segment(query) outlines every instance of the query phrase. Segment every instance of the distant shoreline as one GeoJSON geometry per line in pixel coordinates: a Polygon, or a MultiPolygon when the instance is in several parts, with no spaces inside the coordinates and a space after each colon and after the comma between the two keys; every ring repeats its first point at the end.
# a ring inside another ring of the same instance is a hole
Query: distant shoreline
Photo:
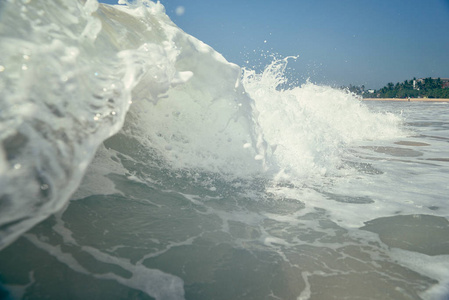
{"type": "Polygon", "coordinates": [[[389,101],[406,102],[449,102],[449,99],[439,98],[410,98],[410,101],[409,100],[408,98],[364,98],[361,100],[366,101],[389,101]]]}

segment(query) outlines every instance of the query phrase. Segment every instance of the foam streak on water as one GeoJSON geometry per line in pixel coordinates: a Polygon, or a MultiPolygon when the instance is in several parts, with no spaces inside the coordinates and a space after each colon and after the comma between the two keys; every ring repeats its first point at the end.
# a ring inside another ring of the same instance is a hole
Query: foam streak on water
{"type": "Polygon", "coordinates": [[[447,143],[449,139],[448,104],[363,102],[347,92],[307,82],[301,86],[290,86],[283,75],[289,59],[276,59],[261,73],[237,67],[204,43],[187,34],[170,21],[161,4],[144,0],[125,5],[109,6],[89,1],[0,1],[0,90],[0,275],[0,298],[52,299],[448,299],[449,212],[447,185],[449,178],[447,143]]]}

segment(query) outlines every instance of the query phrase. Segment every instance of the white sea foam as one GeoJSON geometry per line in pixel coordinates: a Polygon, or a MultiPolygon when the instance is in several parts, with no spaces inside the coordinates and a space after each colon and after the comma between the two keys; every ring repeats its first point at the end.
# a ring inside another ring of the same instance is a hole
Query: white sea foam
{"type": "Polygon", "coordinates": [[[429,256],[424,254],[397,249],[391,249],[392,257],[394,258],[406,266],[430,277],[438,280],[439,284],[432,287],[421,294],[423,299],[436,300],[446,300],[449,294],[449,255],[429,256]]]}
{"type": "Polygon", "coordinates": [[[344,151],[358,141],[369,139],[381,139],[397,137],[401,135],[399,128],[400,118],[391,114],[373,114],[353,95],[344,91],[325,86],[319,86],[309,82],[299,87],[282,89],[286,82],[284,71],[290,58],[286,58],[273,61],[260,75],[251,70],[245,70],[243,82],[246,90],[251,97],[255,100],[256,108],[259,113],[259,122],[267,142],[274,151],[272,158],[274,164],[280,169],[278,178],[301,182],[310,177],[319,177],[336,174],[340,166],[344,151]]]}
{"type": "Polygon", "coordinates": [[[195,169],[241,177],[275,173],[280,178],[292,180],[333,174],[340,167],[342,147],[356,140],[397,134],[397,118],[370,113],[352,96],[343,92],[309,83],[299,88],[278,90],[287,59],[274,62],[261,74],[246,70],[240,84],[241,68],[228,62],[210,47],[176,27],[165,14],[162,4],[143,0],[132,5],[100,6],[95,1],[59,3],[10,1],[4,4],[1,28],[2,75],[0,85],[5,88],[1,107],[1,167],[2,207],[0,220],[3,227],[1,245],[5,245],[38,221],[61,208],[78,185],[99,144],[120,129],[127,114],[128,125],[123,131],[174,169],[195,169]]]}
{"type": "MultiPolygon", "coordinates": [[[[83,5],[76,1],[66,3],[50,1],[30,2],[10,1],[2,4],[2,22],[0,26],[2,62],[0,86],[4,89],[1,104],[1,199],[0,221],[2,226],[0,244],[4,247],[37,222],[61,208],[78,185],[99,144],[120,129],[131,101],[135,102],[129,117],[139,124],[139,142],[148,141],[150,147],[175,167],[199,166],[219,170],[236,155],[255,157],[258,151],[241,148],[248,141],[260,139],[253,135],[252,122],[241,115],[251,115],[251,100],[243,94],[243,88],[235,90],[235,82],[239,80],[239,68],[229,63],[210,47],[181,31],[166,17],[162,4],[146,1],[138,5],[110,7],[102,4],[97,12],[98,2],[89,0],[83,5]],[[220,154],[228,158],[220,161],[220,154]],[[183,120],[176,123],[173,118],[183,120]]],[[[241,169],[258,164],[243,158],[241,169]]]]}
{"type": "MultiPolygon", "coordinates": [[[[439,188],[444,178],[428,175],[433,169],[418,159],[408,161],[413,167],[400,166],[392,153],[399,151],[429,159],[445,159],[444,154],[434,158],[432,152],[422,153],[416,149],[398,149],[390,146],[399,139],[406,139],[401,116],[385,113],[375,113],[351,93],[307,82],[301,86],[289,86],[283,73],[290,58],[275,59],[261,74],[249,69],[242,70],[204,43],[185,33],[169,20],[161,4],[143,0],[127,5],[108,6],[89,0],[84,3],[46,0],[1,2],[0,45],[0,87],[3,93],[0,105],[0,248],[9,244],[22,233],[64,206],[79,183],[95,154],[96,158],[75,198],[73,211],[58,214],[51,231],[62,236],[62,242],[90,255],[98,262],[118,266],[132,274],[129,278],[110,273],[93,273],[66,249],[43,241],[31,234],[26,238],[36,247],[47,252],[75,272],[91,275],[98,279],[109,279],[157,298],[183,298],[183,279],[149,267],[164,255],[177,260],[179,251],[195,249],[199,243],[222,243],[224,253],[239,260],[243,254],[233,248],[249,250],[259,265],[265,251],[276,254],[291,273],[287,280],[293,280],[292,292],[304,299],[316,294],[315,278],[323,275],[333,282],[348,274],[346,262],[332,268],[321,264],[321,257],[330,263],[353,256],[345,247],[355,247],[356,253],[368,251],[367,259],[361,261],[362,271],[376,269],[378,281],[401,278],[400,271],[383,272],[377,262],[393,263],[381,256],[388,254],[387,247],[372,233],[361,234],[357,229],[371,219],[399,214],[418,214],[422,209],[435,215],[447,216],[448,208],[439,188]],[[106,214],[100,226],[96,216],[84,215],[84,202],[110,203],[110,210],[124,212],[127,216],[112,229],[113,217],[106,214]],[[85,233],[75,235],[62,218],[72,219],[73,230],[83,231],[84,219],[92,221],[91,231],[107,225],[81,244],[85,233]],[[122,240],[103,250],[92,245],[115,229],[122,240]],[[153,206],[156,221],[156,237],[144,232],[153,206]],[[135,241],[127,238],[128,228],[134,228],[147,239],[135,241]],[[141,203],[142,215],[127,203],[135,201],[141,203]],[[428,188],[408,183],[410,175],[428,188]],[[297,291],[297,277],[304,281],[303,292],[297,291]],[[133,264],[123,253],[132,247],[133,264]],[[420,190],[422,194],[418,202],[412,199],[420,190]],[[252,203],[267,200],[260,207],[252,203]],[[183,222],[180,226],[172,213],[183,222]]],[[[424,295],[444,295],[447,265],[432,273],[421,263],[411,263],[416,256],[410,255],[399,262],[442,282],[424,295]]],[[[445,154],[446,140],[439,139],[434,149],[445,154]]],[[[209,274],[197,273],[199,280],[209,274]]],[[[168,265],[175,273],[178,266],[168,265]]]]}

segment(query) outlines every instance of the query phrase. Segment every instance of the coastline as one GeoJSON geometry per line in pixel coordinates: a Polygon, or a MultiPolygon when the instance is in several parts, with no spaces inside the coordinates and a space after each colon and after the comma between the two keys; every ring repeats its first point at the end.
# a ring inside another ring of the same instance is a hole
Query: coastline
{"type": "Polygon", "coordinates": [[[389,101],[406,102],[449,102],[449,99],[439,98],[410,98],[410,101],[406,98],[363,98],[362,101],[389,101]]]}

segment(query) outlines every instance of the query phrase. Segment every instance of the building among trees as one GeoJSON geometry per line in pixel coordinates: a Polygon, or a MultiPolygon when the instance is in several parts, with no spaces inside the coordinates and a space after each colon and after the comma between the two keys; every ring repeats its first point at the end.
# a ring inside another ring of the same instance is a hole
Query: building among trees
{"type": "Polygon", "coordinates": [[[408,80],[403,81],[405,82],[395,84],[391,82],[382,88],[373,92],[375,93],[365,93],[363,88],[362,93],[358,93],[359,90],[353,87],[351,91],[368,98],[374,97],[381,98],[449,98],[449,78],[433,78],[429,77],[427,78],[423,78],[408,80]]]}
{"type": "Polygon", "coordinates": [[[441,88],[449,88],[449,78],[432,78],[428,77],[430,78],[425,78],[413,79],[413,89],[415,90],[419,90],[419,86],[425,84],[426,80],[430,80],[429,79],[437,81],[438,82],[439,80],[441,84],[440,85],[441,88]]]}

